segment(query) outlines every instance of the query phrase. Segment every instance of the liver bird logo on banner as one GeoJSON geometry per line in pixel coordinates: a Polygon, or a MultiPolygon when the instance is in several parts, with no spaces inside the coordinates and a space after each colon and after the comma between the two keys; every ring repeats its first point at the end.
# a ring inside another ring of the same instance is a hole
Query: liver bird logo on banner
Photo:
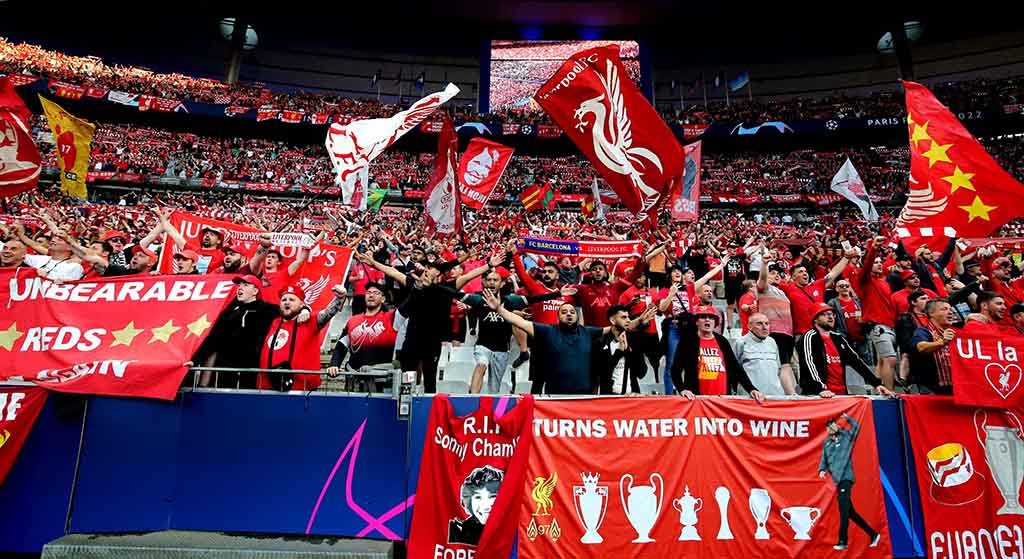
{"type": "Polygon", "coordinates": [[[319,297],[329,282],[329,277],[326,275],[322,275],[315,282],[308,278],[302,278],[298,280],[299,285],[305,293],[305,298],[304,302],[307,304],[311,304],[318,300],[319,297]]]}
{"type": "Polygon", "coordinates": [[[663,172],[662,164],[657,155],[647,148],[633,146],[632,123],[627,113],[620,90],[620,80],[616,66],[608,59],[604,76],[598,76],[605,91],[602,95],[582,102],[574,114],[576,121],[576,128],[583,132],[588,125],[592,127],[593,148],[598,159],[610,170],[629,177],[633,184],[642,194],[642,207],[645,211],[658,201],[661,193],[644,182],[645,169],[650,165],[656,167],[659,173],[663,172]],[[586,121],[588,114],[595,116],[591,122],[586,121]]]}

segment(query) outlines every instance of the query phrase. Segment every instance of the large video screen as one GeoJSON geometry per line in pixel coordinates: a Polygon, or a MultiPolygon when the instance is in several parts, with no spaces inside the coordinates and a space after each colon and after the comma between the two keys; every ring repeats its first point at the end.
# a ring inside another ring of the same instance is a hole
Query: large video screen
{"type": "Polygon", "coordinates": [[[492,40],[491,45],[490,86],[489,95],[490,111],[495,112],[513,110],[529,112],[542,110],[533,99],[534,94],[557,70],[574,53],[594,47],[615,44],[620,47],[620,56],[624,66],[632,79],[639,84],[641,79],[639,56],[639,44],[635,41],[564,40],[560,41],[518,40],[492,40]]]}

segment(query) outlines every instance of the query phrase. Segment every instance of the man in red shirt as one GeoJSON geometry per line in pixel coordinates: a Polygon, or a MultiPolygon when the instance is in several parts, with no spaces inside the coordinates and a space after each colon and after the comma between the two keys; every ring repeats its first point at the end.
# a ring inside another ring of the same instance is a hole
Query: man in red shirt
{"type": "Polygon", "coordinates": [[[643,275],[644,267],[637,258],[629,276],[625,278],[620,278],[613,283],[609,279],[607,265],[602,261],[596,260],[590,264],[589,271],[590,283],[584,283],[574,286],[577,290],[576,300],[583,311],[584,323],[588,325],[604,325],[607,321],[607,312],[609,308],[616,304],[621,294],[627,290],[637,278],[643,275]]]}
{"type": "Polygon", "coordinates": [[[1008,309],[1004,296],[996,292],[984,291],[977,296],[976,302],[978,309],[978,313],[973,313],[968,316],[963,330],[965,334],[978,330],[990,333],[1007,333],[1007,325],[1005,321],[1008,309]]]}
{"type": "Polygon", "coordinates": [[[196,252],[198,256],[195,266],[197,273],[204,274],[212,271],[218,268],[223,264],[224,256],[221,246],[223,239],[223,233],[210,227],[205,227],[201,230],[199,242],[188,243],[178,230],[168,220],[169,214],[158,212],[160,225],[173,241],[176,249],[180,251],[190,249],[196,252]]]}
{"type": "Polygon", "coordinates": [[[811,282],[807,263],[799,262],[793,265],[790,271],[791,281],[780,281],[776,286],[784,292],[790,301],[791,307],[794,335],[798,344],[800,335],[811,329],[811,315],[815,306],[824,302],[825,292],[843,272],[849,263],[849,259],[852,255],[852,251],[844,255],[829,272],[826,276],[811,282]]]}
{"type": "Polygon", "coordinates": [[[340,366],[346,354],[349,354],[348,370],[358,370],[363,367],[391,363],[394,357],[397,334],[395,326],[396,310],[384,310],[384,304],[386,299],[384,287],[379,283],[369,283],[364,286],[365,296],[365,312],[353,315],[348,321],[333,351],[327,373],[332,376],[340,374],[340,366]]]}
{"type": "Polygon", "coordinates": [[[929,299],[934,299],[939,297],[935,291],[926,288],[922,288],[920,278],[914,270],[900,270],[899,275],[900,279],[903,283],[903,289],[897,291],[892,294],[892,300],[898,316],[908,313],[910,309],[910,304],[908,301],[908,296],[915,291],[920,291],[926,294],[929,299]]]}
{"type": "Polygon", "coordinates": [[[1013,266],[1009,258],[1004,256],[993,259],[985,259],[982,266],[983,274],[989,276],[989,289],[994,292],[999,293],[1005,300],[1007,307],[1024,301],[1024,276],[1013,278],[1013,266]]]}
{"type": "Polygon", "coordinates": [[[751,382],[745,371],[736,358],[728,341],[724,336],[715,333],[716,323],[720,320],[712,307],[698,306],[693,309],[696,330],[691,329],[683,335],[676,354],[671,371],[671,376],[677,393],[691,401],[697,395],[727,395],[734,391],[735,385],[740,384],[759,405],[764,402],[765,397],[751,382]]]}
{"type": "Polygon", "coordinates": [[[746,335],[749,330],[748,326],[750,317],[754,314],[758,313],[758,308],[756,292],[756,281],[747,279],[741,282],[742,295],[738,298],[739,313],[741,325],[741,335],[746,335]]]}
{"type": "Polygon", "coordinates": [[[862,376],[867,384],[874,387],[877,394],[895,397],[890,390],[883,386],[869,366],[862,361],[845,336],[835,331],[835,313],[830,305],[822,303],[814,307],[812,319],[814,328],[807,332],[797,348],[800,361],[802,394],[807,396],[816,394],[824,398],[848,394],[845,367],[851,367],[862,376]]]}
{"type": "MultiPolygon", "coordinates": [[[[631,378],[642,379],[647,373],[645,359],[650,362],[655,374],[655,383],[659,375],[658,366],[661,358],[662,348],[658,335],[656,322],[652,320],[643,327],[627,333],[628,344],[635,350],[627,353],[627,365],[630,370],[631,378]]],[[[647,287],[647,278],[646,274],[640,274],[630,288],[623,292],[619,299],[617,304],[629,307],[629,318],[636,318],[642,315],[649,307],[653,306],[656,298],[657,288],[647,287]]]]}
{"type": "Polygon", "coordinates": [[[897,358],[895,329],[896,310],[892,300],[892,292],[883,274],[883,260],[879,252],[886,238],[878,235],[870,244],[864,259],[864,265],[852,279],[853,290],[860,296],[862,307],[862,321],[870,326],[867,332],[867,338],[873,349],[876,356],[876,369],[884,386],[890,390],[894,388],[897,366],[897,358]]]}
{"type": "MultiPolygon", "coordinates": [[[[291,284],[292,280],[308,257],[311,248],[303,246],[299,251],[295,259],[285,268],[281,267],[283,256],[277,248],[268,249],[264,258],[264,264],[262,276],[266,287],[271,288],[261,290],[261,297],[269,302],[278,303],[278,293],[287,286],[291,284]]],[[[324,239],[326,232],[321,232],[313,241],[314,246],[324,239]]],[[[269,234],[263,234],[261,242],[269,242],[269,234]]]]}

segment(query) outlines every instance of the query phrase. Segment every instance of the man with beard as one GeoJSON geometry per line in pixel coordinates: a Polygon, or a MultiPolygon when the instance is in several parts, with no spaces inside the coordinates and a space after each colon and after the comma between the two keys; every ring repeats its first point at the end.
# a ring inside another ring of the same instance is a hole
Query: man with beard
{"type": "Polygon", "coordinates": [[[170,222],[167,215],[159,213],[163,229],[173,241],[177,250],[182,251],[189,249],[197,253],[198,259],[195,263],[195,268],[199,274],[204,274],[221,266],[224,259],[224,253],[220,247],[224,237],[222,232],[211,227],[204,227],[200,232],[200,238],[198,243],[188,243],[181,234],[170,222]]]}
{"type": "Polygon", "coordinates": [[[807,396],[816,394],[824,398],[847,394],[846,367],[852,367],[880,395],[895,397],[895,394],[883,385],[868,365],[863,362],[846,337],[834,330],[836,317],[833,309],[829,304],[821,303],[815,307],[812,317],[813,329],[807,332],[798,348],[798,354],[800,361],[802,394],[807,396]]]}
{"type": "Polygon", "coordinates": [[[897,368],[897,359],[895,329],[896,311],[892,299],[892,290],[883,275],[883,259],[879,252],[886,238],[879,235],[870,243],[861,268],[851,279],[854,291],[860,297],[862,306],[862,322],[867,325],[867,340],[871,345],[877,360],[876,369],[885,387],[892,390],[895,383],[897,368]]]}
{"type": "MultiPolygon", "coordinates": [[[[645,359],[650,363],[655,375],[655,382],[658,381],[659,365],[662,354],[662,345],[658,336],[657,325],[653,320],[634,331],[627,333],[628,345],[634,349],[627,354],[627,365],[632,379],[637,381],[647,375],[647,366],[645,359]]],[[[658,288],[647,286],[648,279],[646,274],[638,277],[632,286],[620,296],[618,304],[628,307],[630,319],[640,317],[648,308],[656,308],[655,302],[657,298],[658,288]]]]}
{"type": "Polygon", "coordinates": [[[715,331],[716,324],[721,320],[715,310],[706,306],[696,306],[692,312],[696,328],[687,329],[680,340],[670,373],[676,393],[687,399],[692,400],[698,395],[726,395],[734,391],[737,385],[742,386],[758,404],[763,404],[765,397],[751,382],[746,372],[737,360],[727,339],[715,331]]]}
{"type": "Polygon", "coordinates": [[[919,291],[927,295],[929,299],[934,299],[940,297],[936,292],[923,286],[920,278],[915,271],[911,270],[903,270],[899,273],[903,288],[898,291],[895,291],[892,295],[893,306],[894,304],[898,317],[903,315],[911,311],[911,304],[909,301],[909,296],[914,293],[919,291]]]}
{"type": "Polygon", "coordinates": [[[19,223],[15,224],[15,232],[19,239],[27,246],[33,249],[38,254],[25,254],[24,263],[37,269],[39,276],[53,280],[70,281],[81,279],[84,273],[82,265],[76,257],[67,241],[59,235],[60,229],[48,218],[44,219],[51,231],[51,238],[49,246],[45,247],[25,235],[24,227],[19,223]]]}
{"type": "MultiPolygon", "coordinates": [[[[516,253],[513,258],[516,271],[522,285],[528,295],[533,296],[545,295],[558,292],[557,286],[560,276],[560,270],[557,264],[552,260],[547,260],[543,265],[540,282],[536,280],[527,272],[520,253],[516,253]]],[[[558,308],[565,303],[574,304],[574,298],[561,296],[535,303],[529,307],[533,321],[540,324],[554,325],[558,323],[558,308]]],[[[513,363],[512,368],[517,368],[530,359],[530,351],[523,351],[513,363]]],[[[533,377],[533,367],[531,366],[531,380],[533,377]]]]}
{"type": "Polygon", "coordinates": [[[988,286],[989,290],[1000,294],[1004,299],[1007,307],[1024,301],[1024,276],[1018,275],[1015,279],[1014,275],[1019,274],[1008,257],[1001,256],[994,259],[986,258],[983,262],[982,269],[989,278],[988,286]]]}
{"type": "Polygon", "coordinates": [[[335,376],[341,373],[340,367],[346,355],[349,355],[348,366],[349,370],[358,370],[363,367],[391,363],[394,357],[397,334],[396,325],[397,313],[396,309],[385,309],[386,296],[384,286],[379,283],[372,282],[365,285],[365,311],[352,316],[348,321],[333,351],[330,365],[327,370],[329,375],[335,376]]]}
{"type": "Polygon", "coordinates": [[[578,292],[576,297],[578,304],[582,309],[585,324],[599,325],[606,323],[608,309],[617,304],[619,297],[645,272],[640,258],[636,258],[629,276],[612,282],[609,276],[607,266],[603,261],[595,260],[589,267],[589,273],[590,283],[582,283],[575,286],[578,292]]]}
{"type": "Polygon", "coordinates": [[[223,246],[224,257],[221,266],[208,272],[215,274],[227,273],[232,274],[257,274],[263,263],[264,258],[270,247],[270,241],[263,239],[256,252],[251,260],[247,260],[242,244],[238,242],[228,243],[223,246]]]}
{"type": "Polygon", "coordinates": [[[977,296],[976,303],[979,312],[970,314],[963,329],[964,334],[969,334],[973,332],[982,332],[992,334],[1002,334],[1007,326],[1005,322],[1008,308],[1004,296],[998,292],[984,291],[977,296]]]}
{"type": "MultiPolygon", "coordinates": [[[[600,384],[596,368],[591,365],[599,336],[612,331],[610,326],[602,328],[581,326],[578,321],[576,307],[570,302],[563,302],[557,310],[557,325],[552,325],[528,321],[502,306],[500,299],[493,293],[485,292],[483,298],[488,307],[497,312],[506,321],[533,337],[536,368],[531,392],[535,394],[597,394],[600,384]]],[[[640,321],[634,320],[627,324],[626,329],[635,329],[640,321]]]]}
{"type": "MultiPolygon", "coordinates": [[[[297,319],[305,307],[305,293],[299,285],[287,286],[279,292],[279,316],[272,321],[260,354],[259,368],[320,371],[320,344],[319,333],[342,308],[346,295],[344,287],[340,284],[333,287],[334,298],[326,308],[317,313],[316,320],[299,323],[297,319]]],[[[257,378],[257,389],[274,389],[282,391],[314,391],[321,385],[319,372],[314,373],[276,374],[260,373],[257,378]]]]}
{"type": "Polygon", "coordinates": [[[946,271],[950,262],[959,258],[959,249],[955,239],[951,239],[943,253],[933,251],[926,245],[922,245],[916,253],[917,258],[913,262],[912,267],[921,280],[921,287],[930,289],[942,297],[946,297],[948,293],[945,288],[948,278],[946,271]]]}
{"type": "MultiPolygon", "coordinates": [[[[279,313],[278,306],[260,299],[260,292],[263,287],[262,281],[254,275],[248,274],[231,280],[237,285],[235,298],[221,313],[211,329],[210,333],[195,353],[192,361],[207,367],[242,368],[258,368],[260,363],[260,353],[258,349],[266,338],[270,326],[279,313]]],[[[216,387],[256,389],[256,376],[251,374],[229,373],[217,373],[216,387]]],[[[303,324],[310,318],[311,310],[304,306],[296,320],[297,324],[303,324]]],[[[199,382],[199,386],[211,386],[212,373],[203,371],[199,382]]]]}
{"type": "MultiPolygon", "coordinates": [[[[283,257],[278,248],[269,248],[264,258],[262,276],[264,280],[264,285],[269,286],[270,290],[266,290],[260,295],[266,300],[273,303],[278,303],[277,294],[291,283],[293,278],[306,260],[310,251],[309,247],[303,246],[294,260],[287,267],[281,268],[283,257]]],[[[313,241],[313,246],[321,242],[327,233],[322,230],[313,241]]],[[[270,242],[270,233],[263,233],[261,237],[261,244],[265,241],[270,242]]]]}

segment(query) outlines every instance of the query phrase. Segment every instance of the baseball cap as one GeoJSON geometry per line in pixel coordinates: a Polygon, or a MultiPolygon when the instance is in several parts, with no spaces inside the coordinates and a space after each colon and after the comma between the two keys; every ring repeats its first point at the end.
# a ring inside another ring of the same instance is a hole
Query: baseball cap
{"type": "Polygon", "coordinates": [[[283,297],[285,295],[290,294],[295,296],[302,301],[305,301],[305,291],[298,285],[294,284],[282,288],[279,292],[279,297],[283,297]]]}
{"type": "Polygon", "coordinates": [[[179,258],[188,259],[196,263],[199,259],[199,255],[193,250],[188,249],[174,255],[174,258],[179,258]]]}
{"type": "Polygon", "coordinates": [[[967,259],[964,263],[964,268],[976,267],[981,265],[981,264],[978,260],[971,258],[972,259],[967,259]]]}
{"type": "Polygon", "coordinates": [[[149,257],[152,263],[156,264],[157,258],[157,254],[147,248],[137,247],[137,251],[149,257]]]}
{"type": "Polygon", "coordinates": [[[694,308],[692,312],[695,318],[697,318],[705,316],[709,316],[715,319],[716,323],[718,322],[719,318],[713,306],[707,305],[699,305],[694,308]]]}
{"type": "Polygon", "coordinates": [[[899,275],[900,281],[904,281],[913,276],[917,276],[917,273],[913,270],[902,270],[899,275]]]}
{"type": "Polygon", "coordinates": [[[834,312],[833,307],[828,304],[824,303],[816,303],[813,308],[812,321],[816,319],[819,314],[830,311],[834,312]]]}
{"type": "Polygon", "coordinates": [[[237,241],[226,243],[222,246],[222,252],[234,252],[240,254],[245,254],[245,250],[242,244],[237,241]]]}
{"type": "Polygon", "coordinates": [[[257,276],[250,274],[239,276],[233,278],[232,282],[236,284],[245,283],[252,285],[260,289],[263,287],[263,283],[257,276]]]}
{"type": "Polygon", "coordinates": [[[204,227],[200,230],[200,235],[201,235],[208,231],[216,235],[221,239],[224,239],[224,234],[220,231],[212,227],[208,226],[204,227]]]}
{"type": "Polygon", "coordinates": [[[126,240],[129,238],[127,234],[121,231],[112,230],[104,234],[101,240],[104,241],[109,241],[115,238],[120,238],[126,240]]]}

